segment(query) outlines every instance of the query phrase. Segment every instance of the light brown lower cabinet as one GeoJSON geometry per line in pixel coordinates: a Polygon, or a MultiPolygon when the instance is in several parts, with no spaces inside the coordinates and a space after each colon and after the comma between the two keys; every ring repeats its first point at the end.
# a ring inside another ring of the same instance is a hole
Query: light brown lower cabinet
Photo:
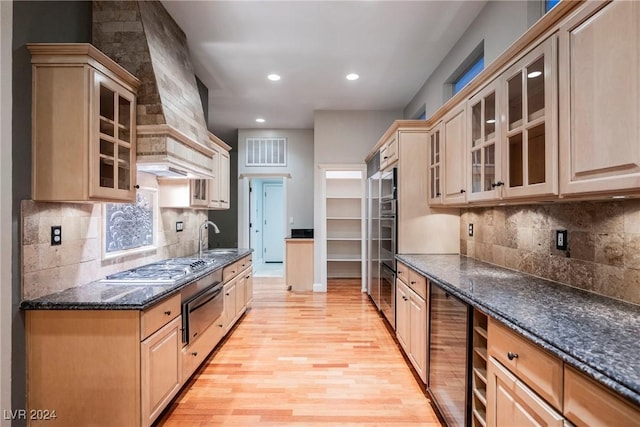
{"type": "Polygon", "coordinates": [[[491,427],[502,426],[553,426],[574,425],[580,427],[633,426],[640,427],[640,406],[633,404],[616,393],[564,363],[557,357],[538,346],[493,318],[488,319],[488,347],[489,361],[487,369],[487,397],[486,424],[491,427]]]}
{"type": "Polygon", "coordinates": [[[225,296],[225,312],[194,341],[183,348],[180,293],[163,300],[146,310],[26,310],[27,372],[27,409],[55,411],[55,418],[27,420],[30,426],[150,426],[251,303],[253,292],[253,282],[250,255],[234,264],[245,269],[229,281],[225,287],[232,286],[232,297],[225,296]]]}
{"type": "Polygon", "coordinates": [[[182,316],[178,316],[155,333],[141,342],[141,399],[143,424],[151,424],[158,416],[180,389],[183,383],[181,354],[182,340],[182,316]]]}
{"type": "Polygon", "coordinates": [[[196,341],[183,348],[181,352],[182,370],[182,382],[186,383],[191,376],[207,357],[211,351],[220,341],[225,333],[224,314],[217,319],[200,335],[196,341]]]}
{"type": "Polygon", "coordinates": [[[528,387],[491,356],[488,363],[487,417],[487,426],[491,427],[506,426],[517,426],[521,427],[536,426],[551,426],[560,427],[564,426],[564,417],[539,397],[528,387]]]}
{"type": "Polygon", "coordinates": [[[570,367],[565,366],[564,387],[564,412],[568,420],[580,427],[631,426],[640,426],[640,409],[628,403],[601,385],[570,367]]]}
{"type": "Polygon", "coordinates": [[[427,304],[425,299],[409,287],[402,280],[396,279],[396,336],[407,356],[416,370],[422,381],[426,385],[427,365],[427,304]]]}

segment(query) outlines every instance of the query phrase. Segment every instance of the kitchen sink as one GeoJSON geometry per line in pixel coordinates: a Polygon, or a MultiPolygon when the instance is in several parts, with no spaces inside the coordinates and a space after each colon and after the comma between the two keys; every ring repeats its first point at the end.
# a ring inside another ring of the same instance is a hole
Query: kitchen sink
{"type": "Polygon", "coordinates": [[[210,249],[203,252],[203,256],[208,257],[219,255],[232,254],[236,254],[238,253],[238,249],[234,248],[221,248],[219,249],[210,249]]]}

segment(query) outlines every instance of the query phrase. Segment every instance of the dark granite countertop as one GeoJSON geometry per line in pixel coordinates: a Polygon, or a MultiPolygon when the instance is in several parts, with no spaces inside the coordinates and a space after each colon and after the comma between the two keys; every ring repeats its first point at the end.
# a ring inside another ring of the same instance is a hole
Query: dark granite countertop
{"type": "MultiPolygon", "coordinates": [[[[251,253],[252,249],[240,249],[230,250],[213,250],[205,252],[205,256],[215,261],[206,268],[184,278],[178,282],[170,285],[120,284],[111,284],[95,281],[82,286],[76,287],[30,300],[25,300],[21,302],[20,308],[25,310],[144,310],[159,301],[174,294],[189,283],[209,273],[224,267],[251,253]]],[[[197,258],[197,254],[192,256],[197,258]]]]}
{"type": "Polygon", "coordinates": [[[397,259],[417,270],[447,291],[495,318],[557,356],[567,363],[640,405],[640,306],[605,297],[561,284],[503,268],[459,255],[398,255],[397,259]]]}

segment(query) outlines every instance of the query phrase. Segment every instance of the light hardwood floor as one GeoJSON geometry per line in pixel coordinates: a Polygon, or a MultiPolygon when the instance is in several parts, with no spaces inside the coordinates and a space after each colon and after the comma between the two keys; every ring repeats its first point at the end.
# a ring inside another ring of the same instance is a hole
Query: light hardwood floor
{"type": "Polygon", "coordinates": [[[328,293],[294,293],[286,291],[282,278],[254,278],[254,306],[241,320],[228,339],[220,344],[158,421],[157,426],[311,426],[315,425],[330,426],[440,426],[427,398],[411,372],[393,339],[365,294],[360,293],[360,280],[344,280],[329,282],[328,293]]]}

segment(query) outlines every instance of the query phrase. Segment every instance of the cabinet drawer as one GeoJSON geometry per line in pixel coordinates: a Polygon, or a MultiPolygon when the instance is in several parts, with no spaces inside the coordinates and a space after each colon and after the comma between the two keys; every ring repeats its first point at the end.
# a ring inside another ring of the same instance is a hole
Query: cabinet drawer
{"type": "Polygon", "coordinates": [[[141,336],[141,340],[143,340],[166,324],[180,314],[181,304],[180,293],[164,300],[150,308],[142,312],[140,322],[141,336]]]}
{"type": "Polygon", "coordinates": [[[409,284],[410,277],[409,276],[409,267],[402,263],[398,261],[396,266],[397,272],[397,278],[407,285],[409,284]]]}
{"type": "Polygon", "coordinates": [[[427,299],[426,294],[427,296],[426,289],[426,278],[412,269],[409,269],[409,287],[413,290],[425,300],[427,299]]]}
{"type": "Polygon", "coordinates": [[[182,365],[183,383],[185,383],[193,373],[196,370],[222,338],[225,332],[223,316],[220,316],[193,342],[189,346],[182,348],[182,365]]]}
{"type": "Polygon", "coordinates": [[[563,366],[563,362],[494,319],[490,318],[488,325],[488,352],[543,398],[557,409],[562,409],[563,366]]]}
{"type": "Polygon", "coordinates": [[[606,426],[625,426],[640,425],[640,409],[625,401],[614,393],[567,365],[564,372],[564,412],[566,417],[577,426],[587,426],[591,427],[606,426]]]}
{"type": "Polygon", "coordinates": [[[239,273],[252,266],[252,257],[250,256],[246,256],[248,257],[243,258],[237,262],[237,272],[239,273]]]}
{"type": "Polygon", "coordinates": [[[223,282],[226,282],[234,277],[238,274],[239,270],[238,271],[239,265],[239,261],[236,262],[227,266],[223,268],[223,282]]]}

